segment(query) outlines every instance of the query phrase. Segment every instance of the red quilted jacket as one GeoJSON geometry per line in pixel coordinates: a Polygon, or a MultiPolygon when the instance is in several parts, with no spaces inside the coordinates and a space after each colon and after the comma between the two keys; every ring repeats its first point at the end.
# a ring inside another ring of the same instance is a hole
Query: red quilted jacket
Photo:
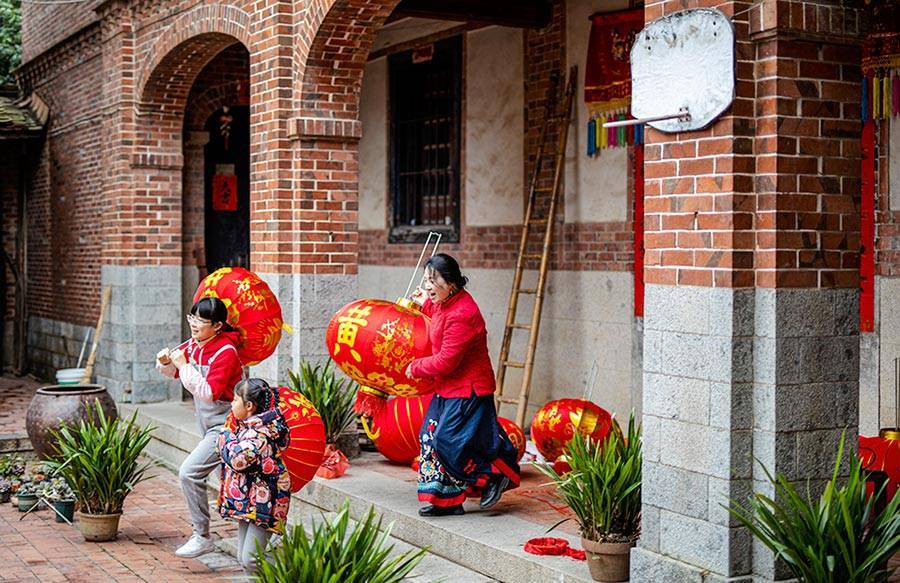
{"type": "Polygon", "coordinates": [[[481,312],[470,294],[463,290],[436,306],[428,299],[421,310],[432,319],[430,337],[432,344],[432,356],[415,360],[411,363],[410,372],[415,378],[430,378],[436,381],[436,394],[446,398],[471,397],[473,392],[479,396],[492,394],[495,389],[495,377],[488,350],[486,326],[481,312]]]}

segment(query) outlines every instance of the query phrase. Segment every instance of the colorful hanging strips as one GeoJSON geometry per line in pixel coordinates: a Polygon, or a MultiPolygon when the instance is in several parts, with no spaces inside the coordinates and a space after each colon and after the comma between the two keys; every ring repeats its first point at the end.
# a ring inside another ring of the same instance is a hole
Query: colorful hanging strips
{"type": "Polygon", "coordinates": [[[633,119],[624,109],[619,111],[593,114],[587,123],[587,146],[586,150],[589,157],[598,157],[604,149],[639,145],[643,143],[643,125],[637,125],[605,128],[604,123],[629,119],[633,119]]]}
{"type": "Polygon", "coordinates": [[[892,117],[900,116],[900,69],[891,70],[885,69],[875,69],[865,73],[862,81],[861,92],[861,119],[864,123],[869,120],[886,120],[892,117]]]}

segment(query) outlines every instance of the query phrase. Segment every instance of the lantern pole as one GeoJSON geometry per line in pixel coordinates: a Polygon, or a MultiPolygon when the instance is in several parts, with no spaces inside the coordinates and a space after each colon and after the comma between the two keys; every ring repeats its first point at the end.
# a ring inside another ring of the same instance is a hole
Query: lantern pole
{"type": "MultiPolygon", "coordinates": [[[[442,235],[442,234],[433,231],[429,233],[418,260],[414,271],[403,298],[408,298],[414,282],[415,276],[419,269],[426,252],[431,243],[432,237],[435,237],[435,241],[430,256],[431,258],[436,254],[442,235]]],[[[420,286],[424,278],[424,274],[420,279],[420,286]]]]}

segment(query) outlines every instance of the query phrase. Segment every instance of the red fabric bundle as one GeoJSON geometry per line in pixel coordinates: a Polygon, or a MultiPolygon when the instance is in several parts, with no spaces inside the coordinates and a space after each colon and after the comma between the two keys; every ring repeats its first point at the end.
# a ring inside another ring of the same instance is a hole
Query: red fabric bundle
{"type": "Polygon", "coordinates": [[[577,560],[586,560],[585,551],[571,548],[565,539],[552,537],[531,538],[524,546],[524,550],[532,554],[541,555],[564,555],[577,560]]]}

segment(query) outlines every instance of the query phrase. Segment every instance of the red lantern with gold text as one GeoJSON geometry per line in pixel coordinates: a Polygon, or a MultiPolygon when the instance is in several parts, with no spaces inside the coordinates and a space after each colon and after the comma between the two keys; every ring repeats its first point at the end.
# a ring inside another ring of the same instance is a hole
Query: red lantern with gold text
{"type": "Polygon", "coordinates": [[[524,432],[514,421],[502,417],[498,417],[498,421],[499,423],[506,433],[510,440],[517,449],[517,461],[520,461],[524,455],[526,448],[526,440],[524,432]]]}
{"type": "Polygon", "coordinates": [[[333,316],[326,331],[327,350],[338,367],[361,386],[357,396],[355,408],[357,413],[374,418],[385,405],[387,396],[409,397],[426,394],[432,391],[432,382],[424,379],[410,379],[404,373],[411,360],[432,355],[428,329],[431,321],[416,309],[404,307],[392,302],[374,299],[361,299],[346,305],[333,316]]]}
{"type": "Polygon", "coordinates": [[[226,267],[217,270],[205,278],[200,284],[193,298],[194,303],[205,297],[214,297],[222,300],[228,309],[228,322],[239,331],[241,337],[238,352],[242,365],[249,366],[259,363],[274,352],[281,337],[283,323],[281,307],[277,299],[267,284],[254,273],[239,267],[226,267]]]}
{"type": "MultiPolygon", "coordinates": [[[[291,492],[297,492],[313,478],[323,460],[326,445],[325,436],[325,427],[320,415],[310,401],[303,395],[286,387],[278,387],[279,397],[279,407],[290,430],[290,444],[280,455],[291,478],[291,492]]],[[[231,413],[224,424],[226,428],[233,431],[237,424],[231,413]]]]}
{"type": "Polygon", "coordinates": [[[374,443],[379,452],[385,457],[393,462],[407,464],[413,461],[420,452],[419,432],[432,398],[431,394],[422,396],[408,397],[397,397],[389,399],[386,406],[372,419],[371,424],[363,422],[367,433],[374,443]]]}
{"type": "Polygon", "coordinates": [[[564,452],[564,447],[577,431],[596,440],[603,441],[614,423],[611,414],[592,402],[580,399],[561,399],[549,402],[539,409],[533,417],[531,429],[531,436],[538,450],[545,459],[551,462],[556,461],[564,452]]]}

